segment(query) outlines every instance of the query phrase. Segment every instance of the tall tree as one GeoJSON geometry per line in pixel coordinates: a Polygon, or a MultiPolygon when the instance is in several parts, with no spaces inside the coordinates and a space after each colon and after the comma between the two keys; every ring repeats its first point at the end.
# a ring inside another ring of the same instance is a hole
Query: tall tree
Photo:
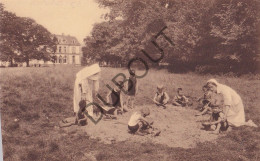
{"type": "Polygon", "coordinates": [[[41,25],[36,23],[33,19],[21,17],[18,17],[14,14],[4,10],[2,3],[1,6],[1,27],[0,31],[1,35],[0,39],[1,55],[1,60],[13,62],[11,61],[15,60],[21,62],[26,62],[28,67],[30,59],[36,59],[51,60],[53,54],[56,50],[56,43],[57,39],[45,28],[41,25]]]}
{"type": "MultiPolygon", "coordinates": [[[[259,30],[257,30],[259,23],[259,18],[257,10],[259,7],[257,0],[195,0],[160,0],[145,0],[141,1],[137,0],[96,0],[101,6],[109,8],[110,12],[104,16],[106,21],[95,25],[91,35],[88,39],[90,43],[86,44],[86,48],[91,47],[93,52],[98,54],[101,59],[106,55],[117,55],[123,60],[128,60],[135,55],[142,56],[142,48],[154,57],[158,55],[158,51],[151,42],[156,34],[165,26],[168,28],[163,32],[173,41],[174,45],[169,44],[162,36],[156,39],[157,44],[164,50],[165,55],[163,61],[169,62],[172,68],[179,70],[185,70],[179,66],[183,66],[189,70],[195,70],[197,66],[217,66],[220,61],[223,65],[217,67],[219,71],[234,71],[235,67],[231,68],[224,64],[228,64],[227,61],[236,61],[237,55],[240,56],[240,61],[236,64],[243,65],[255,63],[255,55],[259,52],[256,45],[259,40],[259,30]],[[224,60],[220,55],[226,55],[224,60]],[[224,69],[229,68],[229,70],[224,69]]],[[[253,71],[254,66],[248,67],[248,71],[253,71]]]]}

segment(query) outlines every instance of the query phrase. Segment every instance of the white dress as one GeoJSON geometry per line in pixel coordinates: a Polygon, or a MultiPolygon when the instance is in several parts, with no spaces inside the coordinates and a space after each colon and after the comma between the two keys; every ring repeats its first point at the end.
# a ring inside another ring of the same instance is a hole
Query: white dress
{"type": "Polygon", "coordinates": [[[93,106],[88,106],[88,104],[93,102],[93,99],[92,92],[95,88],[97,90],[99,85],[98,84],[98,80],[90,80],[89,78],[95,74],[100,72],[101,70],[97,63],[93,65],[88,67],[86,67],[84,68],[76,74],[76,78],[74,88],[74,100],[73,98],[74,106],[74,112],[77,113],[79,109],[79,103],[82,97],[83,92],[84,93],[86,94],[86,98],[82,98],[86,100],[88,114],[91,116],[93,116],[93,106]],[[81,90],[82,88],[82,92],[81,90]]]}
{"type": "Polygon", "coordinates": [[[230,107],[227,114],[227,120],[230,125],[237,126],[245,125],[245,115],[243,103],[241,98],[237,93],[236,91],[231,88],[227,86],[222,84],[218,84],[217,88],[217,92],[222,94],[224,98],[224,105],[229,105],[230,107]]]}

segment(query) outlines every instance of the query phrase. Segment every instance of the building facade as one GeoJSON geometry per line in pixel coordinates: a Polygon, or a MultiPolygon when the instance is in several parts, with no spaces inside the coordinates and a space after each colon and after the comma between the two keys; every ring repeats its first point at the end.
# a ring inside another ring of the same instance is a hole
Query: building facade
{"type": "Polygon", "coordinates": [[[70,64],[81,65],[81,57],[82,55],[81,46],[77,39],[73,36],[67,35],[61,34],[63,35],[55,35],[58,41],[57,48],[55,55],[55,64],[70,64]]]}

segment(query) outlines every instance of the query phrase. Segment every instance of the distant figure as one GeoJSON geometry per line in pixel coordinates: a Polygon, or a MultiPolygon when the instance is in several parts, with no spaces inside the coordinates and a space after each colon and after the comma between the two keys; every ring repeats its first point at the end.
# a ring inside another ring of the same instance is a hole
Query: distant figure
{"type": "Polygon", "coordinates": [[[158,85],[157,87],[157,91],[154,97],[153,101],[157,106],[161,106],[165,109],[166,108],[166,104],[167,104],[169,100],[169,96],[168,95],[164,90],[164,86],[162,85],[158,85]]]}
{"type": "Polygon", "coordinates": [[[183,88],[178,88],[177,91],[177,95],[175,96],[172,104],[175,106],[182,106],[183,107],[188,105],[188,98],[185,96],[184,95],[182,89],[183,88]]]}
{"type": "Polygon", "coordinates": [[[118,82],[119,85],[116,85],[113,89],[113,90],[108,93],[107,96],[107,103],[110,103],[110,101],[115,109],[114,110],[114,115],[118,115],[116,114],[121,113],[121,114],[125,111],[127,112],[128,111],[125,106],[124,108],[123,98],[121,92],[122,88],[124,87],[124,83],[121,81],[118,82]],[[111,98],[111,102],[110,100],[111,98]]]}
{"type": "Polygon", "coordinates": [[[138,82],[135,74],[135,70],[130,70],[130,76],[128,80],[128,94],[127,103],[128,107],[132,108],[132,109],[134,108],[135,98],[135,97],[138,92],[138,82]]]}
{"type": "Polygon", "coordinates": [[[98,64],[95,64],[88,67],[86,67],[79,71],[76,75],[76,77],[74,89],[74,113],[78,113],[79,107],[79,102],[82,100],[86,101],[86,106],[87,104],[86,110],[88,111],[88,115],[93,116],[93,105],[88,106],[89,103],[93,103],[93,92],[95,96],[95,93],[98,91],[99,87],[99,82],[100,74],[101,70],[98,64]]]}
{"type": "Polygon", "coordinates": [[[143,108],[139,111],[137,111],[132,114],[128,123],[128,128],[130,133],[140,135],[142,136],[148,134],[153,134],[151,135],[156,136],[160,134],[160,131],[157,130],[152,127],[153,122],[149,122],[145,117],[146,117],[151,114],[149,108],[145,107],[146,108],[143,108]]]}
{"type": "Polygon", "coordinates": [[[224,98],[224,108],[223,112],[224,114],[224,118],[227,119],[229,125],[237,127],[240,126],[245,125],[257,127],[258,126],[254,124],[252,120],[249,120],[247,123],[245,120],[245,115],[243,103],[241,98],[237,93],[236,91],[229,87],[225,85],[219,83],[214,79],[209,79],[211,80],[207,81],[207,85],[209,88],[211,90],[216,93],[222,94],[224,98]]]}

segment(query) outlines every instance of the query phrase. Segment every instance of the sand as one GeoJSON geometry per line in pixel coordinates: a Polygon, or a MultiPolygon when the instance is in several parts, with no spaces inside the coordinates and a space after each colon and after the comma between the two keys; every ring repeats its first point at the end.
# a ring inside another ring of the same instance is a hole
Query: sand
{"type": "Polygon", "coordinates": [[[141,108],[140,106],[128,112],[118,116],[117,120],[110,120],[106,121],[102,120],[95,124],[88,120],[88,124],[85,128],[88,135],[92,138],[97,138],[104,143],[109,144],[122,141],[141,142],[150,142],[162,144],[166,145],[170,147],[175,147],[190,148],[195,147],[197,143],[201,142],[210,141],[214,141],[217,139],[218,135],[212,133],[201,129],[202,127],[200,121],[205,120],[207,116],[202,116],[196,117],[194,116],[198,111],[193,110],[187,107],[187,108],[172,106],[168,106],[167,109],[158,108],[157,106],[153,105],[146,105],[150,108],[150,113],[149,119],[154,120],[154,127],[155,127],[161,130],[161,134],[156,137],[149,136],[151,135],[143,136],[135,135],[128,133],[128,129],[127,124],[130,117],[133,112],[141,108]]]}

